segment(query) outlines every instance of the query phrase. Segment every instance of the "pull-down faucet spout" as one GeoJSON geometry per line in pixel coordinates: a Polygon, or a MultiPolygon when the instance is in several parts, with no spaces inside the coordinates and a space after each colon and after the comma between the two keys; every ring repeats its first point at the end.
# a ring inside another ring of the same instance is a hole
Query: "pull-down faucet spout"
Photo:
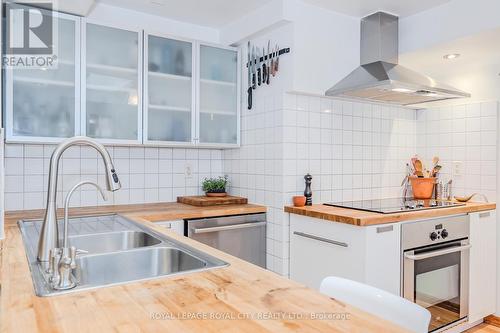
{"type": "Polygon", "coordinates": [[[61,156],[67,148],[76,145],[86,145],[95,148],[100,154],[104,161],[107,187],[108,191],[115,191],[121,188],[121,185],[108,152],[104,146],[93,139],[83,136],[77,136],[68,139],[60,143],[56,148],[52,154],[50,161],[48,188],[46,210],[38,245],[38,260],[44,262],[49,261],[49,253],[51,249],[59,247],[56,200],[58,171],[59,163],[61,156]]]}

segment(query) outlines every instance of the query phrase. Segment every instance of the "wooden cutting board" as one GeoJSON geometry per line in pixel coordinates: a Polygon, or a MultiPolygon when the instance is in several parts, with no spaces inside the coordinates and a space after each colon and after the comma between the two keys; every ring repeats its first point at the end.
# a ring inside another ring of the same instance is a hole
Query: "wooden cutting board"
{"type": "Polygon", "coordinates": [[[233,204],[247,204],[248,202],[247,198],[233,196],[219,197],[195,196],[181,196],[177,198],[177,202],[190,205],[203,207],[208,206],[222,205],[233,204]]]}

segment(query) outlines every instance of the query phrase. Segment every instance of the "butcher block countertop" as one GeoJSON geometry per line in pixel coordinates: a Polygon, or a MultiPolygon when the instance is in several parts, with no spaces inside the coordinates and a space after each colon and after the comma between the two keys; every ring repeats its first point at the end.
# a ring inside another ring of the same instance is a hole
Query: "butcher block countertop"
{"type": "MultiPolygon", "coordinates": [[[[176,205],[155,205],[153,209],[131,209],[123,215],[229,263],[226,267],[200,272],[161,278],[157,279],[45,298],[35,296],[20,231],[11,221],[5,230],[5,239],[2,244],[0,275],[1,290],[0,303],[0,332],[150,332],[297,332],[405,332],[401,328],[379,318],[337,301],[290,280],[197,242],[175,234],[150,222],[187,216],[178,211],[186,208],[191,216],[197,215],[188,208],[176,205]]],[[[234,213],[263,210],[252,205],[236,206],[226,209],[234,213]]],[[[194,208],[208,213],[200,213],[196,216],[214,213],[213,208],[194,208]]],[[[30,211],[26,216],[19,212],[18,217],[35,217],[30,211]]]]}
{"type": "Polygon", "coordinates": [[[323,219],[328,221],[344,223],[359,226],[366,226],[389,223],[399,222],[412,220],[439,217],[443,216],[468,213],[482,211],[492,210],[496,209],[496,203],[471,203],[461,206],[412,211],[389,214],[385,214],[358,210],[338,207],[329,206],[321,204],[314,204],[310,206],[301,207],[285,206],[285,212],[316,218],[323,219]]]}
{"type": "MultiPolygon", "coordinates": [[[[257,213],[265,213],[267,209],[263,206],[251,204],[237,204],[200,207],[174,202],[168,202],[166,203],[138,204],[124,205],[115,205],[92,207],[88,207],[70,208],[69,216],[87,216],[107,214],[113,213],[138,215],[145,217],[152,222],[210,217],[257,213]]],[[[28,210],[26,211],[8,211],[5,215],[5,226],[15,225],[19,219],[40,219],[44,217],[45,210],[28,210]]],[[[63,209],[58,209],[58,217],[63,218],[63,209]]]]}

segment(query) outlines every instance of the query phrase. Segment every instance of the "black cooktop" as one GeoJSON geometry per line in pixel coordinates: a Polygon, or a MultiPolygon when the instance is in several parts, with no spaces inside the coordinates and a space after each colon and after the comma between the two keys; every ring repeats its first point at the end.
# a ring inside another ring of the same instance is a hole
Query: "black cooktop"
{"type": "Polygon", "coordinates": [[[464,203],[441,201],[431,199],[429,200],[415,200],[399,198],[391,198],[389,199],[366,200],[358,201],[350,201],[331,203],[325,203],[324,205],[347,208],[380,213],[387,214],[409,211],[434,209],[465,205],[464,203]]]}

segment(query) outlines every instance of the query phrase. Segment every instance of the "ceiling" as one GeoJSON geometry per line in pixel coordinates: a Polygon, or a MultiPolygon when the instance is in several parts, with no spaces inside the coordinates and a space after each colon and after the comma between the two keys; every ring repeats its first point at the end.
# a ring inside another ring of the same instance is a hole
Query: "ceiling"
{"type": "MultiPolygon", "coordinates": [[[[98,2],[160,16],[176,20],[209,27],[219,28],[241,17],[267,3],[273,0],[97,0],[98,2]]],[[[411,15],[443,4],[450,1],[450,0],[356,0],[303,0],[306,2],[330,10],[356,17],[362,17],[379,10],[383,10],[402,17],[411,15]]]]}
{"type": "Polygon", "coordinates": [[[223,26],[237,19],[271,1],[272,0],[98,0],[98,2],[124,8],[161,16],[171,19],[215,28],[223,26]]]}
{"type": "Polygon", "coordinates": [[[430,9],[451,1],[451,0],[387,0],[303,0],[306,2],[312,4],[334,11],[357,17],[363,17],[374,12],[381,10],[397,15],[401,17],[408,16],[430,9]]]}
{"type": "Polygon", "coordinates": [[[473,99],[483,100],[488,99],[498,99],[500,95],[500,29],[494,29],[442,44],[412,52],[399,55],[399,63],[409,68],[430,76],[442,82],[449,84],[466,91],[472,94],[473,99]],[[451,60],[447,60],[443,58],[445,54],[459,53],[460,57],[451,60]]]}

